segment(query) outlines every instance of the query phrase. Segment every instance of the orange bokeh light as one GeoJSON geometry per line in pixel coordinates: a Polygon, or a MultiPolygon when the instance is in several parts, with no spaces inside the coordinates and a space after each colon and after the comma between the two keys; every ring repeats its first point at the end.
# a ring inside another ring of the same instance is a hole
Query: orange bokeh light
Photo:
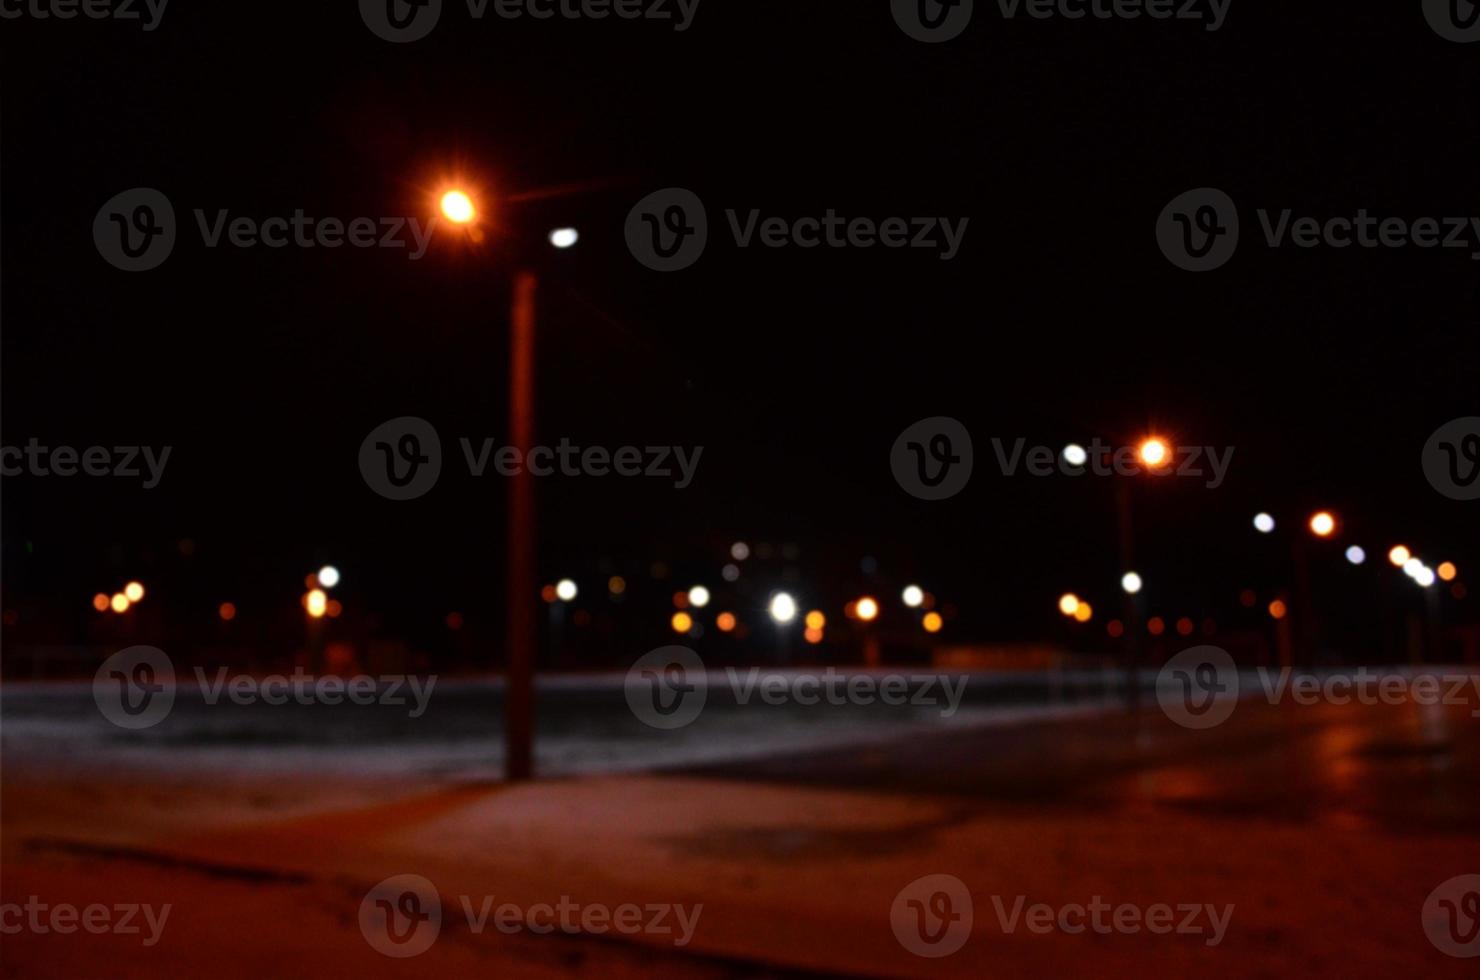
{"type": "Polygon", "coordinates": [[[1161,438],[1153,436],[1144,440],[1138,448],[1137,453],[1139,459],[1146,466],[1153,469],[1159,468],[1167,464],[1171,457],[1171,449],[1167,442],[1161,438]]]}
{"type": "Polygon", "coordinates": [[[440,200],[440,209],[444,217],[456,224],[468,224],[474,220],[477,212],[471,197],[464,191],[456,189],[445,191],[440,200]]]}

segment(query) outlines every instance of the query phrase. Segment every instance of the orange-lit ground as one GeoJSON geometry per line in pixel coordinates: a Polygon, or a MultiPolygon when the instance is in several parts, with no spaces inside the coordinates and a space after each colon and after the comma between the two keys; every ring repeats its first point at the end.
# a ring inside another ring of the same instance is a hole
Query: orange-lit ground
{"type": "Polygon", "coordinates": [[[1442,956],[1425,938],[1418,915],[1434,886],[1458,874],[1480,872],[1480,722],[1463,709],[1265,706],[1246,703],[1220,729],[1188,733],[1154,714],[987,730],[673,774],[564,779],[512,788],[389,781],[342,782],[113,775],[58,779],[8,763],[4,776],[3,900],[172,902],[176,907],[157,948],[120,937],[8,935],[3,943],[5,976],[378,976],[751,975],[772,968],[894,976],[1257,976],[1472,977],[1475,963],[1442,956]],[[609,937],[474,935],[452,915],[432,950],[411,960],[391,960],[368,948],[355,917],[366,887],[404,871],[428,876],[453,910],[464,893],[527,904],[568,895],[583,903],[703,902],[696,940],[684,951],[609,937]],[[1197,937],[1002,934],[992,895],[1053,904],[1090,901],[1234,904],[1226,940],[1210,949],[1197,937]],[[975,899],[975,929],[963,951],[939,961],[916,958],[899,947],[889,927],[890,905],[902,885],[933,872],[967,881],[975,899]]]}

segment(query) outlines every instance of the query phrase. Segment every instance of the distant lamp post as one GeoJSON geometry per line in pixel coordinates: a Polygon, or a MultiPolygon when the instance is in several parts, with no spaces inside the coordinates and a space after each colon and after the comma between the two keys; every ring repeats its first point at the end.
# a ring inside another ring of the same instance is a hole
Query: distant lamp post
{"type": "Polygon", "coordinates": [[[1138,573],[1132,571],[1126,573],[1122,578],[1121,585],[1124,592],[1129,595],[1135,595],[1141,592],[1144,586],[1144,582],[1138,573]]]}
{"type": "Polygon", "coordinates": [[[1275,519],[1268,513],[1261,512],[1254,517],[1253,524],[1256,530],[1264,534],[1269,534],[1275,530],[1276,524],[1275,519]]]}

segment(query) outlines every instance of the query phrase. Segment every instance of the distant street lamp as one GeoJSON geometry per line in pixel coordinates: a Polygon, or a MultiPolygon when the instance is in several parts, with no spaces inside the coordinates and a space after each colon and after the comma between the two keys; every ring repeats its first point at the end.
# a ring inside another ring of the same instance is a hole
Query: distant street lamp
{"type": "Polygon", "coordinates": [[[797,614],[797,605],[794,598],[786,592],[778,592],[771,599],[768,606],[768,612],[772,619],[779,625],[786,625],[793,621],[797,614]]]}
{"type": "Polygon", "coordinates": [[[1158,469],[1165,465],[1170,459],[1171,451],[1166,441],[1158,437],[1153,436],[1142,441],[1137,451],[1138,457],[1143,464],[1152,469],[1158,469]]]}
{"type": "Polygon", "coordinates": [[[1328,538],[1336,531],[1336,518],[1328,511],[1319,511],[1310,518],[1309,527],[1313,534],[1321,538],[1328,538]]]}

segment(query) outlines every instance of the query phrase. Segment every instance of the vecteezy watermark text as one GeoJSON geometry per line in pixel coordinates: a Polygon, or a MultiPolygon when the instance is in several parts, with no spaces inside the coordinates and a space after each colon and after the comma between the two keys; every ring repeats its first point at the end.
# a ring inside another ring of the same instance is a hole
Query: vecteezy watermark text
{"type": "Polygon", "coordinates": [[[1016,475],[1020,466],[1031,477],[1045,477],[1057,475],[1075,477],[1091,474],[1098,477],[1118,476],[1133,477],[1142,474],[1198,478],[1211,476],[1204,486],[1214,490],[1224,483],[1235,448],[1226,446],[1222,451],[1215,447],[1184,446],[1166,447],[1167,456],[1155,465],[1143,462],[1143,450],[1128,446],[1115,447],[1095,437],[1088,446],[1059,450],[1046,446],[1027,447],[1025,438],[1016,439],[1009,450],[1003,440],[994,437],[991,441],[1002,475],[1010,477],[1016,475]],[[1205,460],[1209,470],[1203,469],[1205,460]]]}
{"type": "MultiPolygon", "coordinates": [[[[266,248],[335,249],[346,246],[361,249],[377,247],[405,251],[409,260],[419,260],[426,252],[437,221],[403,216],[342,218],[309,216],[301,207],[289,214],[261,218],[233,214],[229,209],[193,209],[194,222],[204,246],[213,249],[225,246],[240,249],[266,248]]],[[[173,203],[160,191],[150,188],[134,188],[114,196],[101,207],[93,222],[94,241],[102,258],[123,271],[148,271],[161,265],[172,253],[178,236],[173,203]]]]}
{"type": "MultiPolygon", "coordinates": [[[[671,480],[675,489],[686,489],[693,483],[704,446],[624,446],[613,449],[600,446],[579,446],[564,437],[555,445],[538,445],[526,449],[497,443],[493,438],[474,439],[461,436],[459,444],[470,475],[477,478],[489,473],[510,478],[526,473],[536,477],[594,477],[651,478],[671,480]]],[[[435,428],[424,419],[409,416],[393,419],[377,427],[362,441],[358,459],[362,477],[371,489],[390,500],[408,500],[422,496],[434,487],[442,470],[441,440],[435,428]]]]}
{"type": "MultiPolygon", "coordinates": [[[[1151,20],[1201,24],[1206,32],[1217,32],[1225,23],[1232,0],[995,0],[1002,19],[1012,21],[1023,17],[1040,20],[1151,20]]],[[[977,1],[986,4],[988,0],[892,0],[892,12],[897,25],[910,37],[930,44],[951,40],[963,33],[971,21],[977,1]]]]}
{"type": "MultiPolygon", "coordinates": [[[[1398,249],[1402,248],[1468,250],[1471,260],[1480,261],[1480,216],[1408,217],[1374,215],[1366,208],[1358,208],[1354,214],[1323,217],[1297,214],[1293,209],[1268,210],[1260,207],[1254,211],[1266,244],[1272,250],[1291,246],[1302,249],[1398,249]]],[[[1158,244],[1168,261],[1185,271],[1202,272],[1220,268],[1232,258],[1240,243],[1242,220],[1232,197],[1215,188],[1199,188],[1177,196],[1164,208],[1155,228],[1158,244]]]]}
{"type": "MultiPolygon", "coordinates": [[[[469,932],[480,937],[490,929],[507,936],[525,932],[541,935],[554,933],[601,935],[609,933],[662,937],[677,947],[685,947],[692,941],[703,910],[703,903],[623,903],[615,905],[581,903],[564,894],[556,901],[525,904],[499,900],[493,895],[475,896],[464,894],[457,897],[469,932]]],[[[405,959],[428,950],[441,932],[444,914],[440,895],[430,880],[414,873],[389,877],[369,890],[361,902],[358,919],[362,934],[371,947],[388,956],[405,959]]]]}
{"type": "Polygon", "coordinates": [[[1219,907],[1209,903],[1151,904],[1144,907],[1130,903],[1111,904],[1095,894],[1086,904],[1072,903],[1055,906],[1043,903],[1027,904],[1027,896],[1017,895],[1009,908],[1002,896],[992,895],[992,903],[1003,934],[1014,934],[1020,926],[1037,936],[1056,932],[1073,935],[1089,932],[1100,935],[1150,933],[1156,935],[1191,935],[1203,937],[1205,946],[1216,947],[1223,941],[1234,910],[1232,903],[1219,907]]]}
{"type": "MultiPolygon", "coordinates": [[[[765,672],[756,667],[743,671],[726,667],[722,676],[736,704],[744,706],[754,701],[773,706],[795,704],[808,707],[824,704],[833,706],[882,704],[888,706],[938,707],[942,718],[950,718],[958,712],[969,678],[929,673],[890,673],[881,675],[840,672],[830,667],[819,673],[807,671],[765,672]]],[[[698,654],[684,646],[668,646],[644,654],[628,670],[623,691],[634,716],[651,727],[668,730],[684,727],[697,719],[707,703],[711,684],[710,675],[698,654]]]]}
{"type": "MultiPolygon", "coordinates": [[[[311,675],[296,667],[292,675],[273,674],[262,677],[231,673],[223,666],[210,675],[198,666],[193,671],[203,702],[214,707],[224,699],[239,706],[260,703],[276,706],[298,704],[410,706],[409,717],[418,718],[424,715],[437,680],[436,675],[331,676],[311,675]]],[[[171,713],[179,687],[173,661],[164,651],[150,646],[133,646],[113,654],[95,671],[92,696],[101,714],[118,727],[134,730],[151,727],[161,722],[171,713]]]]}
{"type": "Polygon", "coordinates": [[[13,935],[24,931],[40,935],[53,933],[67,935],[82,931],[92,934],[141,935],[142,946],[151,947],[158,943],[173,907],[172,903],[164,903],[158,907],[145,903],[89,904],[81,907],[68,903],[45,904],[37,895],[30,895],[25,903],[0,903],[0,934],[13,935]],[[140,926],[147,926],[147,934],[140,926]]]}
{"type": "MultiPolygon", "coordinates": [[[[796,217],[766,216],[758,209],[725,211],[727,225],[736,248],[862,249],[923,250],[936,252],[941,261],[951,261],[959,253],[970,218],[937,217],[843,217],[830,207],[821,214],[796,217]]],[[[646,196],[629,211],[624,230],[630,251],[641,264],[656,271],[669,272],[689,267],[699,260],[709,241],[709,224],[705,206],[694,192],[681,188],[667,188],[646,196]]]]}
{"type": "Polygon", "coordinates": [[[0,19],[15,20],[25,18],[37,20],[71,20],[79,16],[92,20],[139,21],[145,33],[158,29],[169,0],[0,0],[0,19]]]}
{"type": "Polygon", "coordinates": [[[47,447],[33,436],[23,448],[18,446],[0,446],[0,475],[11,477],[26,475],[37,477],[68,477],[80,475],[95,477],[143,478],[142,487],[151,490],[159,484],[173,448],[167,445],[158,449],[148,446],[93,446],[81,449],[70,446],[47,447]],[[141,461],[144,467],[143,473],[138,466],[141,461]]]}
{"type": "Polygon", "coordinates": [[[1278,705],[1287,702],[1306,707],[1319,704],[1375,706],[1379,705],[1460,706],[1471,707],[1471,715],[1480,719],[1480,672],[1377,671],[1367,667],[1302,674],[1287,666],[1276,671],[1266,667],[1256,669],[1257,689],[1250,689],[1228,652],[1213,646],[1199,646],[1178,653],[1161,668],[1157,681],[1157,699],[1164,713],[1176,723],[1190,729],[1206,729],[1221,724],[1232,715],[1242,694],[1249,690],[1262,695],[1267,704],[1278,705]]]}
{"type": "MultiPolygon", "coordinates": [[[[627,21],[639,20],[672,24],[674,32],[685,32],[692,23],[701,0],[465,0],[469,18],[481,22],[489,13],[501,20],[605,20],[610,18],[627,21]]],[[[366,26],[378,37],[394,43],[412,42],[426,37],[439,24],[444,0],[360,0],[361,16],[366,26]]]]}

